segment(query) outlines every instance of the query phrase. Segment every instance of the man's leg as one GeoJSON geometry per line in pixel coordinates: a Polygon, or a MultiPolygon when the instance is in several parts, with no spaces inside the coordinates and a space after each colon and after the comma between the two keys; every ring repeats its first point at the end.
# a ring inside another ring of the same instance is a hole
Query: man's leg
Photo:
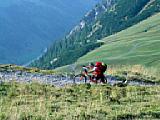
{"type": "Polygon", "coordinates": [[[100,78],[102,83],[105,83],[105,76],[103,75],[102,74],[100,78]]]}
{"type": "Polygon", "coordinates": [[[96,77],[97,76],[93,75],[91,76],[90,77],[90,82],[98,83],[97,82],[96,77]]]}

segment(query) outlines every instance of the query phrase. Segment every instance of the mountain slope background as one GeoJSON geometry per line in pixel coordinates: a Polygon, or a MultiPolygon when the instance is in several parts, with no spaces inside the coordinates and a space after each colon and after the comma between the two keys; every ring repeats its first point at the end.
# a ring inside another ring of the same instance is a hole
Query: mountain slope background
{"type": "Polygon", "coordinates": [[[38,56],[55,40],[61,37],[75,25],[78,23],[82,16],[96,4],[99,0],[74,0],[76,1],[70,0],[4,0],[0,0],[0,63],[6,64],[7,63],[12,63],[21,65],[26,63],[32,60],[38,56]]]}
{"type": "Polygon", "coordinates": [[[103,38],[116,33],[138,23],[143,20],[144,20],[160,11],[160,1],[158,0],[109,0],[105,0],[101,3],[103,4],[98,4],[93,10],[86,14],[84,18],[81,21],[79,25],[78,25],[67,35],[62,40],[54,42],[53,44],[43,56],[38,60],[31,64],[31,66],[37,67],[45,69],[51,69],[57,67],[58,67],[76,62],[78,58],[84,55],[88,52],[91,51],[96,48],[101,46],[104,43],[98,41],[103,38]]]}
{"type": "Polygon", "coordinates": [[[86,64],[90,62],[102,61],[111,65],[131,65],[140,64],[146,66],[158,68],[160,67],[160,47],[159,49],[160,43],[160,13],[157,13],[157,14],[133,26],[114,35],[102,39],[105,43],[106,44],[97,49],[78,59],[77,64],[86,64]]]}

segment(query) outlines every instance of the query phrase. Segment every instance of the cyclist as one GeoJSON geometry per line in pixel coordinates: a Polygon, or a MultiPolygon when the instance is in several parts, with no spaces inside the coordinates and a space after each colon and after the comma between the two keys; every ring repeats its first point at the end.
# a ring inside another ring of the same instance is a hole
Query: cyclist
{"type": "Polygon", "coordinates": [[[93,63],[89,63],[89,65],[88,66],[84,66],[83,64],[81,74],[82,75],[80,79],[81,80],[82,80],[84,76],[86,80],[88,75],[90,79],[91,75],[87,74],[92,72],[89,71],[93,71],[94,67],[94,64],[93,63]]]}
{"type": "Polygon", "coordinates": [[[88,68],[87,67],[83,65],[82,67],[80,80],[83,80],[83,78],[87,79],[88,73],[88,68]]]}
{"type": "Polygon", "coordinates": [[[104,69],[102,63],[103,62],[96,62],[95,66],[94,66],[93,70],[92,70],[88,72],[92,73],[92,76],[90,78],[91,82],[97,83],[99,79],[100,80],[101,80],[102,83],[106,83],[105,82],[104,70],[102,69],[104,69]]]}
{"type": "Polygon", "coordinates": [[[93,63],[89,63],[89,65],[87,66],[82,66],[82,68],[81,75],[82,75],[80,79],[81,81],[85,76],[85,81],[87,78],[88,77],[89,77],[91,82],[97,83],[99,79],[102,83],[105,83],[105,79],[104,72],[106,71],[107,67],[108,66],[104,63],[100,62],[96,62],[95,65],[93,63]]]}

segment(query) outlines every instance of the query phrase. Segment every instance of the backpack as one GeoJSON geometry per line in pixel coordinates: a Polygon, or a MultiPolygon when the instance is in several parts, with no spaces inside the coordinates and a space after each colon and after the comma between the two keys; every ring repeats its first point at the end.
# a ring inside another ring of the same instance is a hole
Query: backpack
{"type": "Polygon", "coordinates": [[[96,62],[95,66],[102,72],[100,73],[104,73],[107,69],[107,64],[100,62],[96,62]]]}
{"type": "Polygon", "coordinates": [[[102,66],[102,62],[96,62],[95,65],[95,67],[101,67],[102,66]]]}

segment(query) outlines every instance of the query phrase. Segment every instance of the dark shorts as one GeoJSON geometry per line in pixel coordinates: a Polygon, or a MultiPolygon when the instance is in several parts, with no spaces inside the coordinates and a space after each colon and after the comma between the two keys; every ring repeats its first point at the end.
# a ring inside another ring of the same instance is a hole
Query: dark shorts
{"type": "Polygon", "coordinates": [[[100,81],[104,83],[105,81],[105,76],[103,75],[97,75],[96,80],[102,80],[100,81]]]}
{"type": "Polygon", "coordinates": [[[102,83],[105,83],[105,76],[103,75],[93,75],[92,78],[92,80],[97,80],[94,82],[98,82],[99,79],[102,83]]]}

